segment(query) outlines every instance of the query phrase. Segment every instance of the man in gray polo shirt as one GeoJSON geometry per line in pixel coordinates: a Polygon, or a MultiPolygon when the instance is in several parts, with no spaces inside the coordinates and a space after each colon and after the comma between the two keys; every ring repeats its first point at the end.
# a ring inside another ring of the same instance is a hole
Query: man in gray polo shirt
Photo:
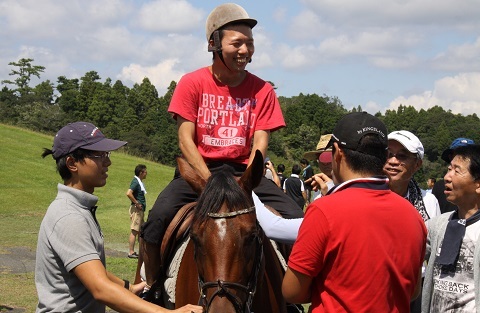
{"type": "MultiPolygon", "coordinates": [[[[98,128],[88,122],[76,122],[63,127],[55,136],[52,149],[44,149],[42,156],[52,155],[56,162],[57,169],[64,183],[58,185],[58,194],[49,207],[41,224],[39,232],[36,258],[35,281],[39,299],[36,312],[105,312],[106,305],[119,312],[165,312],[170,311],[145,301],[136,296],[144,287],[145,283],[132,285],[127,281],[121,279],[106,271],[103,235],[95,215],[98,198],[93,194],[95,189],[106,184],[108,168],[111,164],[109,152],[124,146],[126,142],[106,138],[98,128]]],[[[203,312],[201,307],[188,305],[175,312],[203,312]]]]}

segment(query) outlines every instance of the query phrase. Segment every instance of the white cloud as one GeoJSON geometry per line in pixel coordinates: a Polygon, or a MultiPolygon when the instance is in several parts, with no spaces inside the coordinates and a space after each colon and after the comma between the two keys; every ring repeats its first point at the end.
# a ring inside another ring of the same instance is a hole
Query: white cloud
{"type": "Polygon", "coordinates": [[[367,112],[371,114],[376,114],[377,112],[381,112],[383,108],[380,105],[373,101],[369,101],[364,105],[362,106],[362,110],[367,112]]]}
{"type": "Polygon", "coordinates": [[[412,106],[418,110],[423,109],[428,109],[434,106],[440,106],[446,110],[450,110],[455,114],[460,113],[465,115],[474,113],[478,114],[480,106],[480,81],[480,72],[474,73],[462,73],[452,77],[445,77],[436,81],[433,91],[424,91],[423,93],[412,95],[407,97],[401,96],[395,99],[390,103],[389,108],[396,110],[399,105],[412,106]]]}
{"type": "Polygon", "coordinates": [[[420,25],[427,25],[444,28],[445,27],[458,27],[476,29],[480,23],[478,17],[480,14],[480,7],[467,0],[446,0],[440,1],[434,0],[408,1],[386,0],[379,2],[376,0],[365,0],[361,1],[353,0],[302,0],[301,2],[308,8],[331,23],[348,28],[353,27],[374,25],[391,27],[400,25],[414,27],[420,25]]]}
{"type": "Polygon", "coordinates": [[[320,20],[319,16],[312,11],[301,11],[297,16],[293,17],[287,32],[288,36],[297,40],[309,40],[321,38],[325,32],[331,29],[331,26],[325,24],[320,20]]]}
{"type": "Polygon", "coordinates": [[[167,59],[153,66],[142,66],[138,64],[131,64],[128,66],[123,68],[121,73],[116,77],[124,82],[141,83],[146,76],[150,81],[156,88],[159,95],[164,95],[172,80],[174,81],[178,81],[184,73],[175,69],[175,67],[178,63],[178,59],[167,59]]]}
{"type": "Polygon", "coordinates": [[[85,34],[83,35],[81,40],[85,43],[83,51],[76,51],[81,54],[83,58],[99,61],[107,61],[111,62],[115,60],[121,60],[138,54],[140,43],[140,38],[134,36],[129,30],[122,26],[116,27],[100,27],[96,32],[89,35],[85,34]]]}
{"type": "Polygon", "coordinates": [[[6,31],[26,36],[51,36],[52,34],[58,34],[60,29],[56,28],[58,21],[62,19],[62,15],[65,13],[62,7],[57,5],[52,1],[47,0],[42,2],[41,7],[36,0],[27,0],[23,1],[7,0],[0,3],[0,16],[5,16],[5,22],[2,28],[6,31]]]}
{"type": "Polygon", "coordinates": [[[144,4],[141,9],[137,18],[140,25],[146,30],[158,32],[182,32],[194,29],[198,29],[204,22],[206,17],[204,11],[193,7],[189,2],[182,0],[170,1],[172,0],[158,0],[144,4]]]}
{"type": "Polygon", "coordinates": [[[411,55],[407,55],[403,56],[389,56],[373,57],[369,58],[371,64],[372,64],[379,68],[390,69],[405,69],[414,67],[418,65],[421,61],[417,56],[411,55]]]}
{"type": "Polygon", "coordinates": [[[283,7],[278,7],[276,8],[275,8],[272,14],[273,17],[275,21],[280,22],[278,23],[284,22],[287,16],[287,8],[283,7]]]}
{"type": "Polygon", "coordinates": [[[459,45],[453,46],[453,45],[448,47],[447,51],[441,53],[434,57],[433,62],[433,67],[437,69],[443,70],[458,71],[480,71],[480,37],[478,37],[474,43],[467,43],[459,45]]]}
{"type": "Polygon", "coordinates": [[[277,55],[276,57],[280,59],[281,65],[285,68],[289,70],[298,70],[316,65],[319,61],[319,57],[318,49],[312,45],[308,46],[296,46],[292,47],[287,45],[280,45],[277,50],[277,55]]]}

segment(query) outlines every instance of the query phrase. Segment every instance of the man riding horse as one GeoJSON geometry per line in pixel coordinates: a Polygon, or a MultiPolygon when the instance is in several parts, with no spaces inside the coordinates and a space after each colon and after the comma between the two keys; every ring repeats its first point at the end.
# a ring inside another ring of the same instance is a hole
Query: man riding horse
{"type": "MultiPolygon", "coordinates": [[[[232,170],[239,177],[251,163],[257,149],[265,157],[268,145],[270,133],[285,126],[281,109],[273,87],[265,81],[246,71],[247,64],[251,62],[255,50],[252,29],[257,24],[257,20],[251,18],[243,8],[233,3],[217,6],[206,19],[206,36],[208,43],[208,51],[213,52],[213,61],[211,65],[187,74],[182,77],[175,90],[168,110],[177,121],[179,146],[184,158],[203,179],[207,180],[210,175],[216,171],[232,170]]],[[[150,289],[159,275],[161,262],[160,245],[166,229],[178,210],[184,205],[196,201],[198,196],[176,170],[175,177],[160,194],[149,213],[147,221],[142,227],[141,234],[143,245],[143,259],[145,266],[146,284],[144,298],[148,299],[151,294],[150,289]]],[[[284,218],[303,218],[303,211],[271,181],[263,177],[259,185],[254,191],[264,203],[276,209],[284,218]]]]}

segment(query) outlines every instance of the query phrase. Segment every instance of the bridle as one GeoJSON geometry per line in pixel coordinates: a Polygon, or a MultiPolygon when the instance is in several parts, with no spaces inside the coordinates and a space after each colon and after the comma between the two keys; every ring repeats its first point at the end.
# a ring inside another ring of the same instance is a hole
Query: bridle
{"type": "MultiPolygon", "coordinates": [[[[210,306],[215,297],[221,297],[225,296],[232,304],[238,313],[251,313],[251,308],[256,289],[257,280],[263,260],[263,247],[261,234],[256,234],[256,240],[257,244],[254,263],[255,269],[251,274],[247,284],[245,285],[238,283],[219,280],[212,282],[204,282],[200,275],[198,278],[200,296],[198,304],[204,307],[206,311],[204,312],[208,312],[210,306]],[[243,304],[237,295],[232,294],[231,289],[237,290],[247,294],[247,300],[243,304]],[[217,288],[217,289],[208,300],[206,293],[209,288],[217,288]]],[[[208,213],[207,216],[214,219],[223,218],[232,218],[243,214],[247,214],[255,211],[255,206],[249,208],[231,212],[221,213],[208,213]]],[[[257,227],[260,231],[261,229],[257,221],[257,227]]]]}

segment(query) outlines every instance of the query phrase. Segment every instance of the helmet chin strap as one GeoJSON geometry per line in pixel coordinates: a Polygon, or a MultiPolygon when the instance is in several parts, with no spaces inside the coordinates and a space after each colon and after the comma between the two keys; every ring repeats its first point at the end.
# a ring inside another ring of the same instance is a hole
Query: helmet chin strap
{"type": "Polygon", "coordinates": [[[221,48],[219,48],[221,49],[216,51],[216,52],[222,62],[229,71],[232,72],[232,71],[227,65],[225,62],[221,48]]]}
{"type": "Polygon", "coordinates": [[[227,65],[225,62],[222,51],[221,43],[220,39],[220,35],[218,30],[215,30],[212,35],[213,39],[213,44],[211,47],[209,44],[208,48],[208,51],[216,53],[222,62],[229,71],[231,71],[231,70],[227,65]]]}

